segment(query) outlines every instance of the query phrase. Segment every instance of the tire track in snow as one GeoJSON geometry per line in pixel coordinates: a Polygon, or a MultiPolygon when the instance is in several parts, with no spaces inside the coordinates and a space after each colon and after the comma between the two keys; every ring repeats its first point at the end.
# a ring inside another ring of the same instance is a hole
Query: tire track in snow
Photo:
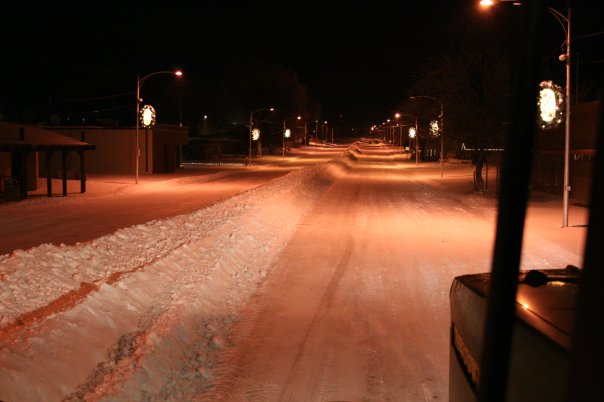
{"type": "MultiPolygon", "coordinates": [[[[309,272],[302,272],[296,265],[304,264],[300,257],[306,254],[306,243],[294,242],[297,246],[281,254],[275,266],[270,269],[271,277],[263,285],[251,306],[243,312],[245,320],[237,325],[235,331],[237,335],[232,342],[237,346],[226,352],[220,366],[215,386],[209,391],[198,396],[198,401],[221,400],[250,400],[254,401],[281,400],[283,393],[284,376],[293,370],[308,371],[305,360],[307,355],[318,356],[315,333],[320,333],[316,327],[324,324],[325,317],[320,317],[317,312],[318,306],[333,303],[333,297],[325,290],[328,286],[335,291],[334,270],[336,263],[313,267],[309,272]],[[286,322],[290,317],[295,321],[290,323],[295,329],[295,335],[291,335],[292,327],[278,319],[284,315],[286,322]],[[295,354],[299,355],[298,367],[294,369],[292,361],[296,359],[295,354]],[[257,373],[262,373],[264,381],[254,381],[257,373]],[[288,356],[286,362],[280,359],[282,352],[288,356]],[[277,283],[280,283],[278,292],[271,291],[277,283]],[[310,324],[313,314],[317,314],[314,324],[310,324]],[[305,348],[304,343],[305,333],[307,339],[305,348]],[[276,339],[284,341],[272,343],[276,339]],[[270,356],[267,360],[262,357],[270,356]],[[277,357],[276,361],[270,357],[277,357]]],[[[320,240],[321,249],[313,248],[314,254],[319,253],[329,259],[330,247],[325,241],[320,240]]],[[[328,189],[312,208],[322,210],[327,207],[324,200],[330,200],[328,189]]],[[[313,230],[314,224],[309,224],[304,217],[297,232],[313,230]]],[[[316,374],[322,371],[320,364],[314,368],[315,381],[319,380],[316,374]]],[[[299,386],[303,389],[307,386],[299,386]]]]}
{"type": "Polygon", "coordinates": [[[286,386],[279,395],[278,400],[283,401],[295,401],[304,396],[307,389],[312,388],[313,383],[317,381],[317,378],[309,376],[306,374],[321,372],[320,368],[326,364],[323,362],[324,356],[320,351],[321,339],[310,341],[313,334],[322,334],[326,331],[325,327],[329,327],[329,312],[332,308],[335,297],[343,277],[348,272],[348,266],[354,247],[353,239],[349,236],[346,240],[344,249],[324,291],[304,334],[301,341],[289,372],[285,381],[286,386]],[[323,357],[313,359],[303,358],[303,354],[309,354],[315,356],[319,355],[323,357]],[[300,376],[299,373],[303,373],[307,375],[300,376]]]}

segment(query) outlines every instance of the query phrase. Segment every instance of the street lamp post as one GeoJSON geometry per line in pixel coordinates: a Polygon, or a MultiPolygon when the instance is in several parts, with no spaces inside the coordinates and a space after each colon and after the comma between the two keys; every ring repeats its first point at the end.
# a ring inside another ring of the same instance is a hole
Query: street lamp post
{"type": "Polygon", "coordinates": [[[148,74],[142,77],[137,76],[136,101],[136,145],[135,168],[135,183],[138,184],[139,178],[139,161],[140,157],[139,138],[139,123],[140,105],[142,101],[140,97],[140,92],[142,84],[148,79],[153,76],[161,74],[172,74],[178,77],[182,76],[183,74],[181,70],[174,71],[159,71],[148,74]]]}
{"type": "Polygon", "coordinates": [[[564,167],[563,188],[563,223],[562,227],[568,227],[568,210],[570,189],[569,176],[570,144],[571,99],[571,24],[571,10],[569,6],[566,17],[560,12],[548,6],[548,11],[552,14],[561,25],[566,35],[566,47],[564,56],[566,75],[566,86],[565,90],[566,102],[565,106],[566,110],[565,125],[564,167]]]}
{"type": "Polygon", "coordinates": [[[283,120],[283,124],[282,143],[282,156],[284,159],[285,153],[285,140],[287,128],[286,127],[286,121],[294,118],[298,120],[301,120],[302,117],[300,116],[293,116],[283,120]]]}
{"type": "Polygon", "coordinates": [[[315,119],[309,119],[304,121],[304,145],[308,145],[312,137],[309,137],[308,127],[308,123],[311,122],[315,122],[315,119]]]}
{"type": "Polygon", "coordinates": [[[413,100],[419,98],[423,98],[430,99],[440,104],[440,116],[439,114],[440,125],[439,129],[440,133],[440,153],[441,175],[441,179],[444,175],[444,105],[442,101],[431,96],[423,95],[419,95],[417,96],[412,96],[409,98],[413,100]]]}
{"type": "Polygon", "coordinates": [[[415,139],[415,152],[416,166],[420,165],[419,164],[419,146],[418,141],[419,137],[418,126],[418,120],[416,116],[415,125],[415,134],[416,132],[415,139]]]}
{"type": "Polygon", "coordinates": [[[274,111],[274,108],[270,107],[264,107],[252,111],[251,113],[250,111],[249,132],[249,138],[248,159],[248,166],[251,166],[252,162],[251,163],[252,155],[252,147],[253,125],[253,115],[258,112],[266,110],[273,111],[274,111]]]}
{"type": "Polygon", "coordinates": [[[405,150],[403,142],[403,127],[406,127],[415,126],[415,123],[411,124],[405,123],[397,123],[396,127],[400,128],[399,129],[399,138],[400,148],[400,152],[402,155],[405,151],[405,150]]]}
{"type": "MultiPolygon", "coordinates": [[[[409,117],[413,119],[414,123],[410,125],[415,125],[415,130],[417,130],[417,117],[410,114],[404,113],[396,113],[394,116],[397,121],[402,117],[409,117]]],[[[411,124],[405,124],[401,123],[400,126],[400,137],[401,153],[403,152],[404,148],[403,149],[402,136],[402,127],[404,126],[408,126],[411,124]]]]}
{"type": "Polygon", "coordinates": [[[396,113],[395,116],[396,121],[397,119],[397,126],[399,126],[399,144],[401,147],[401,154],[402,152],[402,124],[399,125],[398,120],[401,116],[400,113],[396,113]]]}
{"type": "Polygon", "coordinates": [[[415,145],[415,152],[416,166],[420,165],[419,164],[419,157],[418,136],[418,126],[417,119],[416,117],[415,124],[415,125],[409,128],[409,137],[414,139],[415,145]]]}
{"type": "MultiPolygon", "coordinates": [[[[565,124],[564,159],[563,186],[563,222],[562,227],[568,227],[568,216],[569,196],[571,188],[569,181],[570,142],[571,106],[571,13],[571,9],[569,5],[566,16],[560,11],[548,6],[547,9],[560,24],[565,34],[565,54],[560,56],[560,60],[565,61],[565,78],[566,82],[565,86],[565,107],[566,111],[565,124]]],[[[521,1],[515,0],[481,0],[480,5],[484,7],[488,7],[496,4],[500,2],[511,2],[515,5],[522,5],[521,1]]]]}
{"type": "Polygon", "coordinates": [[[390,119],[387,119],[386,122],[387,123],[386,128],[386,136],[387,140],[391,142],[390,148],[394,149],[394,137],[393,139],[394,133],[394,125],[392,124],[391,123],[390,119]]]}

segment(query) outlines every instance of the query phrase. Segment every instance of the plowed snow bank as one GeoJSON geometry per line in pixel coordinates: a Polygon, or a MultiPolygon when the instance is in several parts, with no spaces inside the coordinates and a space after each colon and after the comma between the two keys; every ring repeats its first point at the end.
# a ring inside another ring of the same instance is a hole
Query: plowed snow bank
{"type": "Polygon", "coordinates": [[[1,289],[0,294],[1,340],[0,363],[3,373],[0,379],[0,398],[8,400],[55,400],[64,398],[94,400],[104,395],[120,394],[122,400],[136,400],[142,395],[184,397],[183,393],[200,391],[212,373],[212,355],[223,347],[230,325],[236,320],[239,307],[251,295],[294,230],[297,222],[342,169],[342,164],[331,163],[291,173],[268,184],[193,213],[125,228],[87,243],[70,246],[43,245],[27,250],[18,250],[0,260],[1,289]],[[194,365],[187,370],[194,378],[182,379],[182,364],[194,365]]]}

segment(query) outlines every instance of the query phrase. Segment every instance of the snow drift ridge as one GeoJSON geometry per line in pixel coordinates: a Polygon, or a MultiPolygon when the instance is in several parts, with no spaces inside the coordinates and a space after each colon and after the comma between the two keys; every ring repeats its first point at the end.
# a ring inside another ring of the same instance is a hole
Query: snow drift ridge
{"type": "Polygon", "coordinates": [[[171,356],[192,353],[197,354],[186,361],[198,366],[191,368],[198,378],[186,380],[198,385],[195,392],[199,392],[211,375],[212,357],[223,345],[228,329],[237,316],[238,309],[254,291],[294,231],[296,223],[343,170],[338,163],[328,163],[288,174],[269,183],[193,213],[124,228],[89,242],[72,246],[44,244],[28,250],[17,250],[0,258],[0,340],[6,347],[0,357],[0,367],[10,367],[0,381],[0,398],[9,400],[72,399],[95,400],[106,394],[129,394],[128,401],[140,397],[140,383],[149,384],[144,392],[157,397],[182,393],[181,379],[169,377],[171,356]],[[33,380],[48,377],[51,372],[53,381],[33,380]]]}

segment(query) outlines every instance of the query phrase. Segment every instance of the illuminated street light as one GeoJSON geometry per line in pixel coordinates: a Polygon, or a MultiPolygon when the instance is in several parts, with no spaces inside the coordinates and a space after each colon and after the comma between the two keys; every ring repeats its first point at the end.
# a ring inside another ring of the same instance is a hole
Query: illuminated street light
{"type": "MultiPolygon", "coordinates": [[[[414,122],[413,124],[415,125],[416,117],[412,115],[404,113],[400,113],[396,112],[394,116],[397,121],[402,117],[408,117],[412,118],[414,122]]],[[[401,152],[402,154],[404,150],[402,138],[402,130],[403,126],[409,126],[409,124],[405,124],[401,123],[396,125],[400,127],[399,134],[400,139],[399,139],[401,147],[401,152]]]]}
{"type": "Polygon", "coordinates": [[[258,112],[267,110],[273,112],[275,109],[271,107],[263,107],[250,112],[249,131],[249,138],[248,161],[248,166],[251,166],[252,162],[251,163],[252,149],[252,140],[258,140],[260,135],[260,130],[256,128],[257,132],[253,127],[253,115],[258,112]]]}
{"type": "MultiPolygon", "coordinates": [[[[571,103],[571,80],[570,76],[571,72],[571,9],[569,5],[566,15],[559,11],[551,7],[546,8],[551,13],[561,26],[565,34],[565,42],[566,46],[565,53],[558,58],[562,61],[565,61],[566,66],[566,84],[565,90],[566,106],[564,156],[563,191],[563,222],[562,227],[568,227],[568,214],[569,196],[571,188],[569,182],[570,139],[571,103]]],[[[484,7],[492,6],[502,2],[511,2],[515,5],[521,5],[522,3],[518,1],[506,0],[481,0],[480,5],[484,7]]]]}
{"type": "Polygon", "coordinates": [[[410,127],[409,130],[409,137],[413,139],[414,139],[415,145],[415,152],[416,166],[419,165],[419,155],[418,140],[418,136],[417,117],[415,121],[415,126],[410,127]]]}
{"type": "Polygon", "coordinates": [[[285,153],[285,137],[289,138],[291,132],[290,130],[286,128],[286,121],[294,118],[298,120],[301,120],[302,116],[293,116],[283,120],[283,125],[282,144],[282,156],[284,159],[285,153]]]}
{"type": "MultiPolygon", "coordinates": [[[[401,114],[396,112],[394,116],[397,122],[396,126],[399,127],[399,142],[401,149],[401,153],[403,152],[402,135],[402,129],[403,125],[398,123],[399,118],[400,120],[401,114]]],[[[393,133],[393,139],[394,137],[394,131],[393,133]]],[[[394,144],[394,141],[393,142],[394,144]]]]}
{"type": "Polygon", "coordinates": [[[440,134],[440,129],[437,120],[432,120],[430,123],[430,132],[434,137],[438,137],[440,134]]]}
{"type": "Polygon", "coordinates": [[[391,146],[391,148],[394,149],[394,125],[392,124],[390,119],[387,119],[386,121],[386,125],[385,127],[387,131],[386,132],[386,137],[389,142],[390,140],[391,146]]]}
{"type": "Polygon", "coordinates": [[[145,105],[140,111],[139,115],[140,123],[145,128],[150,128],[154,126],[155,125],[156,117],[156,113],[154,108],[150,105],[145,105]]]}
{"type": "MultiPolygon", "coordinates": [[[[391,148],[395,150],[395,128],[400,126],[399,124],[392,121],[388,118],[385,122],[382,123],[383,127],[383,139],[391,143],[391,148]]],[[[401,113],[397,113],[393,116],[397,121],[401,117],[401,113]]],[[[402,131],[401,133],[401,139],[402,137],[402,131]]],[[[402,141],[401,144],[402,146],[402,141]]]]}
{"type": "Polygon", "coordinates": [[[544,81],[540,83],[540,88],[538,102],[538,108],[541,128],[555,128],[563,120],[563,110],[562,106],[564,102],[564,96],[562,93],[562,89],[551,81],[544,81]]]}
{"type": "Polygon", "coordinates": [[[514,5],[519,6],[523,4],[519,1],[513,0],[481,0],[479,3],[480,5],[484,7],[488,7],[493,6],[500,2],[510,2],[514,5]]]}
{"type": "Polygon", "coordinates": [[[146,80],[153,76],[161,74],[172,74],[178,77],[182,76],[183,74],[181,70],[174,71],[159,71],[148,74],[142,77],[137,76],[136,101],[136,145],[135,168],[135,183],[138,184],[139,178],[139,161],[140,157],[139,138],[139,129],[140,109],[140,105],[142,102],[140,95],[141,86],[146,80]]]}

